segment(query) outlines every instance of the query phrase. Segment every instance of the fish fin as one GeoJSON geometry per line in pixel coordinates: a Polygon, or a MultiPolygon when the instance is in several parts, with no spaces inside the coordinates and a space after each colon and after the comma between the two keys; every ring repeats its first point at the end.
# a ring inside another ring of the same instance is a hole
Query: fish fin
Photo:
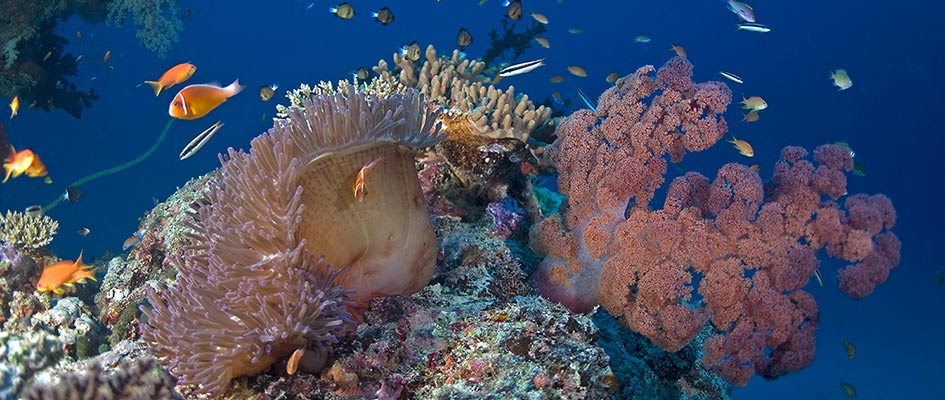
{"type": "Polygon", "coordinates": [[[53,289],[53,292],[58,295],[62,295],[66,292],[60,287],[56,287],[58,288],[53,289]]]}
{"type": "Polygon", "coordinates": [[[225,90],[229,93],[228,97],[231,97],[241,92],[245,87],[245,86],[240,85],[239,81],[237,78],[236,80],[225,88],[225,90]]]}
{"type": "Polygon", "coordinates": [[[144,81],[144,83],[149,84],[153,89],[155,93],[155,97],[159,95],[163,88],[163,87],[160,82],[152,81],[144,81]]]}

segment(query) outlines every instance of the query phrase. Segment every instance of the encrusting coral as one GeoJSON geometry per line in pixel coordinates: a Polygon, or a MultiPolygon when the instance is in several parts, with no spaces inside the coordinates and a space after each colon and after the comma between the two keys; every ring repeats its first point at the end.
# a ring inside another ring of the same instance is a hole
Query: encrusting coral
{"type": "Polygon", "coordinates": [[[442,138],[435,123],[435,113],[424,104],[422,95],[414,90],[377,100],[362,93],[348,90],[330,95],[314,96],[300,107],[289,111],[288,119],[277,119],[274,127],[252,141],[249,153],[230,149],[215,181],[203,202],[196,207],[191,242],[182,255],[170,256],[170,263],[178,269],[178,284],[165,290],[150,290],[141,336],[183,385],[199,385],[198,390],[217,395],[224,393],[233,377],[257,374],[301,348],[308,355],[322,354],[350,322],[349,307],[355,311],[375,296],[414,293],[428,283],[435,265],[436,241],[417,178],[413,155],[417,149],[431,146],[442,138]],[[357,199],[352,189],[362,167],[374,160],[379,160],[363,181],[366,195],[357,199]],[[345,268],[332,269],[327,263],[345,268]]]}

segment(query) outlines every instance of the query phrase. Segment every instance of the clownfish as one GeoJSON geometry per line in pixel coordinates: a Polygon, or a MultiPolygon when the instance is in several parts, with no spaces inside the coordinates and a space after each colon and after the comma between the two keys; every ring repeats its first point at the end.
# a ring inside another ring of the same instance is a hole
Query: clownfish
{"type": "Polygon", "coordinates": [[[191,120],[201,118],[217,107],[229,98],[238,94],[243,88],[236,79],[233,83],[223,88],[213,84],[204,84],[190,85],[182,89],[173,99],[169,107],[169,115],[175,118],[187,120],[191,120]]]}
{"type": "Polygon", "coordinates": [[[353,189],[355,200],[359,202],[363,202],[366,196],[367,191],[366,186],[366,176],[369,171],[382,159],[378,158],[364,165],[359,171],[357,175],[353,189]]]}
{"type": "Polygon", "coordinates": [[[90,279],[95,280],[93,272],[88,265],[83,264],[81,251],[78,259],[74,262],[70,260],[65,260],[45,267],[39,280],[36,287],[39,292],[46,292],[51,291],[60,295],[64,293],[62,286],[73,286],[74,283],[84,283],[86,279],[90,279]]]}
{"type": "Polygon", "coordinates": [[[144,81],[152,87],[155,93],[157,97],[162,90],[184,82],[190,78],[196,72],[196,66],[189,63],[181,63],[169,69],[156,81],[144,81]]]}

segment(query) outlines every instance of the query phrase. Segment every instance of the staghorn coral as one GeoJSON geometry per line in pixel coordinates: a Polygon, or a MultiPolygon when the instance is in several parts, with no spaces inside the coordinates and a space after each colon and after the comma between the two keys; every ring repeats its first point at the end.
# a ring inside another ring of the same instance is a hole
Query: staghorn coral
{"type": "Polygon", "coordinates": [[[8,210],[5,215],[0,215],[0,240],[19,250],[23,251],[34,257],[42,253],[47,245],[51,243],[59,227],[59,223],[46,215],[36,216],[8,210]]]}
{"type": "MultiPolygon", "coordinates": [[[[527,95],[516,96],[514,85],[504,91],[488,83],[490,79],[482,74],[487,64],[483,62],[464,58],[458,50],[454,50],[451,55],[438,57],[433,45],[429,45],[426,49],[423,63],[419,67],[396,52],[393,56],[394,70],[390,70],[388,63],[383,59],[372,69],[385,80],[397,82],[409,87],[415,87],[436,104],[448,110],[444,113],[454,117],[462,115],[463,119],[453,118],[457,124],[467,121],[479,133],[493,138],[512,137],[525,141],[533,130],[545,124],[551,116],[552,109],[542,106],[536,106],[527,95]]],[[[443,127],[447,132],[452,133],[452,124],[448,124],[443,127]]]]}
{"type": "Polygon", "coordinates": [[[136,37],[145,48],[156,53],[159,58],[164,58],[174,43],[178,41],[180,33],[183,29],[183,24],[179,16],[179,2],[171,0],[113,0],[108,5],[108,19],[109,23],[119,26],[123,24],[129,13],[138,27],[136,37]]]}
{"type": "Polygon", "coordinates": [[[142,338],[183,385],[199,385],[198,391],[221,395],[234,377],[258,374],[299,348],[312,349],[305,354],[323,353],[349,321],[345,307],[356,307],[346,289],[356,290],[354,301],[366,302],[375,296],[412,293],[424,286],[432,275],[437,247],[416,176],[413,149],[431,146],[441,139],[434,124],[435,114],[423,105],[423,96],[412,89],[405,94],[370,101],[364,93],[350,92],[312,97],[265,133],[252,141],[250,153],[230,149],[205,200],[196,207],[191,242],[182,255],[170,256],[170,264],[178,269],[178,284],[162,291],[150,290],[147,297],[153,309],[143,309],[147,321],[142,327],[142,338]],[[383,159],[366,179],[368,191],[363,201],[355,201],[351,187],[362,165],[376,158],[383,159]],[[325,261],[347,268],[331,270],[325,261]],[[313,255],[326,255],[317,261],[313,255]]]}
{"type": "Polygon", "coordinates": [[[65,374],[52,382],[33,380],[21,395],[23,400],[99,400],[172,399],[179,398],[173,390],[173,380],[159,366],[157,361],[152,358],[145,359],[122,360],[112,372],[98,362],[91,362],[84,371],[65,374]]]}

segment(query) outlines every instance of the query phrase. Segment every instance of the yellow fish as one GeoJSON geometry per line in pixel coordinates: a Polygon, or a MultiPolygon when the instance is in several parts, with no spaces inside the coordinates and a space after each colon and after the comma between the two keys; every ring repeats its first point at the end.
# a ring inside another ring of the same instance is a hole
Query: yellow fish
{"type": "Polygon", "coordinates": [[[673,44],[671,44],[670,52],[671,51],[675,51],[676,55],[683,58],[687,58],[687,54],[685,50],[682,46],[673,44]]]}
{"type": "Polygon", "coordinates": [[[853,83],[848,74],[844,69],[837,69],[832,71],[830,77],[833,81],[833,85],[838,87],[840,91],[848,89],[852,87],[853,83]]]}
{"type": "Polygon", "coordinates": [[[841,382],[840,387],[841,389],[848,398],[853,398],[853,399],[857,398],[857,394],[856,389],[852,384],[845,382],[841,382]]]}
{"type": "Polygon", "coordinates": [[[760,119],[759,115],[756,110],[752,110],[743,116],[742,122],[755,122],[759,120],[760,119]]]}
{"type": "Polygon", "coordinates": [[[11,110],[11,119],[17,115],[19,107],[19,100],[18,96],[14,96],[9,106],[11,110]]]}
{"type": "Polygon", "coordinates": [[[542,24],[547,24],[550,22],[549,21],[546,16],[542,15],[544,14],[536,13],[533,12],[529,15],[531,15],[533,19],[542,24]]]}
{"type": "Polygon", "coordinates": [[[537,37],[533,39],[544,48],[550,48],[550,42],[546,39],[541,37],[537,37]]]}
{"type": "Polygon", "coordinates": [[[854,345],[848,341],[844,340],[843,344],[846,351],[847,357],[848,355],[848,359],[852,360],[854,359],[856,350],[854,345]]]}
{"type": "Polygon", "coordinates": [[[587,73],[582,67],[578,66],[568,66],[567,69],[571,74],[580,77],[587,77],[587,73]]]}
{"type": "Polygon", "coordinates": [[[740,103],[744,106],[741,108],[754,111],[760,111],[765,109],[769,106],[764,99],[758,96],[752,96],[748,98],[744,98],[740,103]]]}
{"type": "Polygon", "coordinates": [[[748,157],[753,157],[754,153],[752,146],[746,141],[737,139],[733,136],[728,142],[733,144],[733,145],[741,155],[748,157]]]}

